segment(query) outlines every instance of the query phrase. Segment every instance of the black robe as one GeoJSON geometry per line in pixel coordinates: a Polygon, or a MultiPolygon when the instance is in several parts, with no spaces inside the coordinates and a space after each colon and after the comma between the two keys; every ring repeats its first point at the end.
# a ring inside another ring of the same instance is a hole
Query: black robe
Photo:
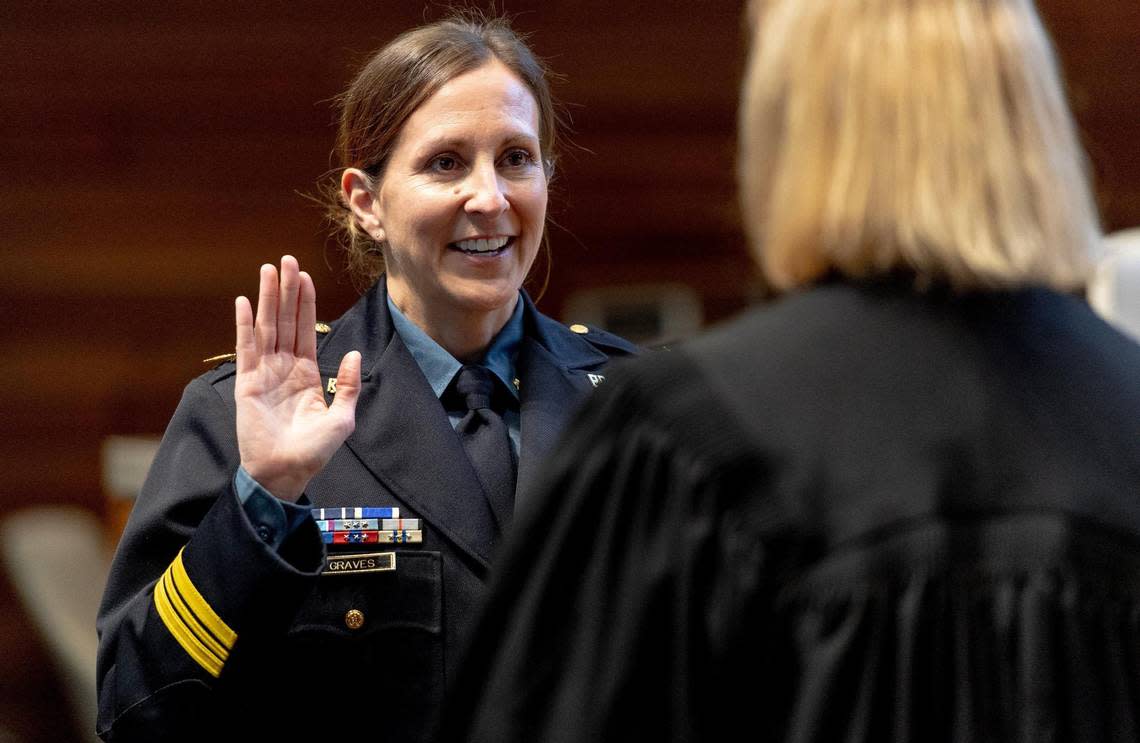
{"type": "Polygon", "coordinates": [[[937,291],[921,295],[899,285],[835,283],[783,299],[675,352],[618,366],[555,451],[534,509],[519,520],[498,564],[490,597],[448,708],[443,739],[501,743],[728,740],[849,741],[1140,740],[1140,347],[1102,323],[1081,300],[1040,289],[959,296],[937,291]]]}

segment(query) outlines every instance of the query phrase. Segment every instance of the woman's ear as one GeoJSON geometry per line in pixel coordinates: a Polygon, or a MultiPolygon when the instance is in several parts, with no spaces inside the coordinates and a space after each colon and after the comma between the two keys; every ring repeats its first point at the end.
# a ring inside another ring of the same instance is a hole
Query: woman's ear
{"type": "Polygon", "coordinates": [[[378,242],[384,242],[384,230],[381,222],[378,196],[374,189],[373,180],[368,174],[358,168],[346,168],[342,174],[341,183],[342,193],[360,228],[378,242]]]}

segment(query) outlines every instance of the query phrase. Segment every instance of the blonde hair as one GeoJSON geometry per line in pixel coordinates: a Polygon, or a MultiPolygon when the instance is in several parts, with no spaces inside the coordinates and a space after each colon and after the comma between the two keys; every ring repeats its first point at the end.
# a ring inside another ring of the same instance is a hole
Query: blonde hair
{"type": "Polygon", "coordinates": [[[765,278],[774,289],[791,289],[836,273],[856,279],[903,272],[919,284],[946,283],[960,290],[1042,284],[1065,290],[1084,286],[1100,230],[1071,116],[1066,104],[1054,54],[1031,0],[754,0],[750,12],[754,38],[742,95],[740,151],[741,198],[746,229],[765,278]]]}

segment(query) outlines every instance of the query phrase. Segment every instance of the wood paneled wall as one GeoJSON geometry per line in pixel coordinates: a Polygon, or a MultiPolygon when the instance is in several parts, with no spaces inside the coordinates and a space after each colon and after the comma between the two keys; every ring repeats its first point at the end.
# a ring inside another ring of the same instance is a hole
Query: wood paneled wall
{"type": "MultiPolygon", "coordinates": [[[[354,291],[339,275],[340,257],[326,242],[320,211],[306,199],[330,164],[334,117],[328,100],[345,86],[355,63],[398,31],[442,14],[438,5],[323,0],[273,3],[9,0],[0,11],[0,214],[4,255],[0,284],[3,395],[0,512],[34,502],[76,502],[100,508],[98,444],[107,433],[160,433],[186,381],[204,370],[199,359],[232,348],[232,296],[255,291],[257,265],[289,251],[316,277],[322,317],[335,317],[354,300],[354,291]]],[[[619,2],[548,0],[506,3],[539,52],[566,78],[555,88],[573,119],[573,146],[565,150],[552,203],[555,270],[542,306],[556,317],[570,291],[596,285],[664,280],[689,282],[701,295],[708,319],[718,319],[744,305],[751,285],[733,194],[735,107],[744,46],[740,2],[619,2]]],[[[1133,0],[1045,1],[1041,8],[1057,39],[1108,229],[1140,224],[1140,117],[1134,90],[1140,79],[1140,6],[1133,0]]]]}

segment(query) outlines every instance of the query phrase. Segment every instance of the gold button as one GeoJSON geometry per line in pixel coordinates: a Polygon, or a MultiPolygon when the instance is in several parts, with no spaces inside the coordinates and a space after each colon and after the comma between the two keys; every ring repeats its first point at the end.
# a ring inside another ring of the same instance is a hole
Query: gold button
{"type": "Polygon", "coordinates": [[[321,322],[317,322],[315,325],[315,332],[323,334],[327,334],[331,331],[331,327],[327,323],[321,322]]]}
{"type": "Polygon", "coordinates": [[[344,620],[346,625],[349,629],[356,630],[361,628],[364,623],[364,614],[360,611],[356,609],[350,609],[345,615],[344,620]]]}
{"type": "Polygon", "coordinates": [[[589,328],[587,326],[580,324],[574,324],[569,326],[569,328],[572,332],[580,334],[585,334],[589,332],[589,328]]]}

